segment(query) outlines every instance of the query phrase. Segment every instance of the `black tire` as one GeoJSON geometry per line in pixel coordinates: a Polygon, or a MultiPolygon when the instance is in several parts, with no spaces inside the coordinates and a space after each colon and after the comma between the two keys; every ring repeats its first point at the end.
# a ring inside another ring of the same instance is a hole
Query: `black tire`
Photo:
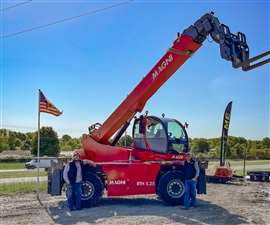
{"type": "Polygon", "coordinates": [[[28,169],[35,169],[37,167],[33,166],[25,166],[27,170],[28,169]]]}
{"type": "Polygon", "coordinates": [[[162,200],[168,204],[173,206],[183,204],[184,200],[185,187],[184,182],[184,178],[182,173],[177,171],[169,171],[160,178],[158,185],[158,190],[157,192],[162,200]]]}
{"type": "Polygon", "coordinates": [[[101,199],[102,195],[103,195],[104,187],[103,183],[100,178],[96,175],[91,173],[87,173],[89,174],[86,174],[82,182],[82,193],[81,197],[82,201],[82,207],[86,208],[94,206],[98,204],[101,199]]]}

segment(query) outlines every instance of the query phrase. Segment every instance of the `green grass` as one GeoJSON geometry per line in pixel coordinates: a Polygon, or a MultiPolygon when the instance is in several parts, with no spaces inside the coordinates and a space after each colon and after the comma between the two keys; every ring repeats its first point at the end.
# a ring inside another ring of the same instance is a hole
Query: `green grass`
{"type": "MultiPolygon", "coordinates": [[[[246,165],[260,165],[269,164],[270,166],[270,160],[246,160],[246,165]]],[[[234,160],[230,160],[228,161],[232,164],[230,165],[243,165],[243,160],[236,160],[238,161],[234,160]]]]}
{"type": "MultiPolygon", "coordinates": [[[[247,160],[246,163],[246,173],[249,169],[248,166],[265,165],[269,165],[269,168],[261,169],[263,168],[252,168],[252,170],[262,171],[263,170],[270,170],[270,160],[247,160]]],[[[214,169],[219,165],[219,161],[209,161],[207,172],[208,176],[210,173],[210,175],[214,173],[214,169]]],[[[238,167],[238,168],[243,166],[243,160],[225,160],[230,162],[231,168],[238,167]]],[[[240,169],[236,169],[235,172],[236,175],[243,176],[243,170],[242,168],[240,169]]]]}
{"type": "Polygon", "coordinates": [[[4,170],[19,169],[25,169],[25,163],[17,162],[13,163],[9,162],[2,163],[4,162],[0,162],[0,170],[4,170]]]}
{"type": "MultiPolygon", "coordinates": [[[[36,177],[37,175],[37,171],[23,171],[17,172],[13,171],[15,172],[0,172],[0,179],[3,178],[11,178],[28,177],[36,177]]],[[[40,176],[47,176],[47,172],[43,171],[40,171],[40,176]]]]}
{"type": "MultiPolygon", "coordinates": [[[[270,160],[246,160],[246,164],[247,166],[250,165],[270,165],[270,160]]],[[[227,160],[225,161],[229,161],[231,166],[236,166],[243,165],[243,160],[227,160]]],[[[209,167],[211,167],[215,166],[219,164],[219,161],[209,161],[209,167]]]]}
{"type": "MultiPolygon", "coordinates": [[[[35,192],[37,188],[37,183],[35,182],[29,182],[27,183],[23,183],[5,184],[0,184],[0,194],[18,193],[28,193],[35,192]]],[[[40,182],[40,191],[43,192],[47,192],[47,182],[40,182]]]]}
{"type": "MultiPolygon", "coordinates": [[[[243,176],[243,169],[237,169],[236,171],[235,169],[235,174],[239,176],[243,176]]],[[[259,168],[257,169],[252,169],[252,171],[270,171],[270,168],[262,169],[264,168],[259,168]]],[[[246,169],[246,171],[245,175],[247,175],[247,173],[249,170],[250,169],[246,169]]]]}

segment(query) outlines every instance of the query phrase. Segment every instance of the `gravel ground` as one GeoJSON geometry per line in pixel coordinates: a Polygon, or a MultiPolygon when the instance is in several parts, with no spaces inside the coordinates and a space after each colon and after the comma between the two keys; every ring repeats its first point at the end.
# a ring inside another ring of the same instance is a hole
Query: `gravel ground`
{"type": "Polygon", "coordinates": [[[37,200],[34,194],[18,195],[0,195],[0,225],[38,224],[43,225],[52,224],[69,225],[74,224],[78,225],[95,224],[122,225],[143,225],[184,224],[194,224],[198,225],[209,224],[223,225],[246,224],[270,224],[270,183],[248,183],[246,184],[208,184],[208,195],[198,196],[198,206],[189,210],[185,210],[180,206],[173,207],[165,205],[162,201],[157,200],[156,196],[115,198],[104,198],[101,202],[99,206],[79,211],[74,211],[70,212],[65,205],[64,197],[51,197],[45,194],[41,195],[42,206],[37,200]]]}

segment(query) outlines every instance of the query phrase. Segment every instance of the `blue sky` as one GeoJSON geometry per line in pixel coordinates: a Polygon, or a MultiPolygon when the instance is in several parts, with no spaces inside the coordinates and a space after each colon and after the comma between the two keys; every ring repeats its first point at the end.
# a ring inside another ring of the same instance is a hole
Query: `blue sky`
{"type": "MultiPolygon", "coordinates": [[[[23,131],[34,131],[37,125],[37,91],[39,87],[51,101],[65,112],[60,118],[43,114],[41,120],[42,126],[53,126],[59,135],[67,133],[73,136],[78,136],[87,131],[87,127],[94,122],[103,122],[167,50],[175,39],[177,32],[181,32],[206,12],[214,11],[222,23],[227,24],[232,32],[241,31],[246,34],[251,56],[253,56],[269,49],[270,31],[269,17],[270,7],[269,1],[204,1],[200,4],[193,1],[135,1],[94,15],[82,17],[78,19],[4,39],[1,43],[1,61],[2,101],[0,105],[2,112],[2,124],[4,128],[23,131]]],[[[165,115],[190,124],[188,132],[191,137],[220,137],[223,113],[227,103],[232,100],[233,104],[230,132],[231,135],[255,139],[260,139],[269,135],[269,65],[249,72],[233,69],[228,61],[221,59],[218,45],[206,40],[202,48],[176,72],[174,76],[150,99],[145,108],[153,115],[165,115]]],[[[2,12],[1,23],[3,34],[8,34],[56,20],[80,14],[87,11],[105,7],[122,1],[42,1],[34,0],[27,4],[2,12]]],[[[20,1],[6,1],[1,5],[5,8],[20,1]]]]}

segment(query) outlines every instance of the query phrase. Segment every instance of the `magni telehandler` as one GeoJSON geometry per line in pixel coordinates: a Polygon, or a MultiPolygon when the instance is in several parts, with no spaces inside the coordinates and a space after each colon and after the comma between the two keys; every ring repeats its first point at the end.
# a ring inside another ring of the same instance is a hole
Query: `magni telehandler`
{"type": "MultiPolygon", "coordinates": [[[[107,196],[118,196],[135,195],[156,194],[169,205],[178,205],[182,203],[185,191],[183,167],[189,147],[189,139],[184,125],[175,119],[152,116],[146,114],[135,117],[137,113],[141,113],[146,103],[171,76],[198,50],[209,35],[220,47],[221,58],[231,62],[234,68],[241,68],[244,72],[270,62],[268,59],[252,64],[259,59],[268,55],[269,51],[251,59],[245,35],[240,32],[236,34],[231,33],[229,27],[220,23],[217,17],[212,12],[204,15],[192,25],[179,34],[173,44],[164,55],[128,96],[124,100],[103,124],[96,123],[89,127],[89,134],[84,134],[82,138],[82,147],[80,154],[80,159],[90,159],[96,163],[96,167],[88,167],[83,169],[82,194],[82,200],[84,207],[96,205],[106,191],[107,196]],[[115,146],[118,141],[134,118],[133,133],[133,144],[131,148],[115,146]]],[[[54,194],[60,194],[62,186],[61,177],[62,166],[57,166],[52,169],[49,179],[49,193],[54,194]]],[[[198,186],[198,193],[205,192],[203,184],[198,186]]],[[[205,177],[200,176],[198,183],[205,183],[205,177]]]]}

